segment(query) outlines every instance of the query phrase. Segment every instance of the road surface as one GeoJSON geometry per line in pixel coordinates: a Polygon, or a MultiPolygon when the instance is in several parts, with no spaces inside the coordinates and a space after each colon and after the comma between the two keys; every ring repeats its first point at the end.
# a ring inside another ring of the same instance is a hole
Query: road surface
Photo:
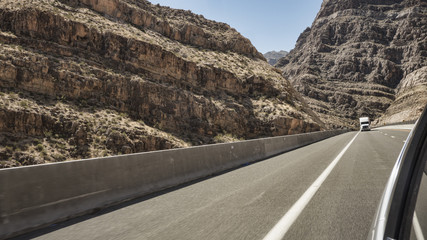
{"type": "Polygon", "coordinates": [[[368,132],[352,132],[341,135],[253,164],[207,179],[101,211],[93,215],[82,217],[22,236],[19,239],[116,239],[263,239],[278,223],[295,203],[300,200],[306,191],[313,188],[313,183],[337,157],[340,153],[344,153],[330,173],[319,186],[315,186],[316,192],[301,209],[285,233],[283,239],[366,239],[376,208],[389,175],[409,132],[407,129],[381,129],[368,132]],[[343,151],[348,144],[348,149],[343,151]]]}

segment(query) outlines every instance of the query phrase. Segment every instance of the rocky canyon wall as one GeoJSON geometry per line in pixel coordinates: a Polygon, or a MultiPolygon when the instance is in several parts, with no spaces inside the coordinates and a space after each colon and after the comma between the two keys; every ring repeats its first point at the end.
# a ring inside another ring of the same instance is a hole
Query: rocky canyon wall
{"type": "Polygon", "coordinates": [[[284,76],[290,80],[296,88],[313,107],[314,111],[330,126],[354,126],[358,124],[357,119],[362,116],[370,116],[377,124],[413,120],[417,118],[427,103],[427,80],[426,76],[427,56],[427,2],[418,0],[389,0],[385,1],[367,0],[362,1],[350,0],[340,0],[336,1],[324,0],[320,10],[311,27],[306,29],[300,36],[295,47],[288,56],[279,60],[276,66],[284,70],[284,76]]]}
{"type": "Polygon", "coordinates": [[[153,5],[147,1],[115,0],[98,1],[94,0],[6,0],[0,2],[0,144],[1,166],[5,167],[164,149],[244,139],[300,133],[323,129],[323,124],[310,109],[302,98],[282,76],[278,70],[270,66],[250,42],[226,24],[211,21],[190,12],[153,5]]]}

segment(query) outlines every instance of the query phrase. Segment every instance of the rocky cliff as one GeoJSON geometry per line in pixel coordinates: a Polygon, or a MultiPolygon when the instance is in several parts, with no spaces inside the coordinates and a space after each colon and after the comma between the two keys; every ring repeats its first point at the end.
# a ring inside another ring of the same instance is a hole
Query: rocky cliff
{"type": "Polygon", "coordinates": [[[318,130],[322,128],[322,124],[299,95],[277,70],[270,66],[249,41],[228,25],[207,20],[202,16],[190,12],[153,5],[144,0],[5,0],[0,2],[0,165],[4,167],[130,153],[269,136],[284,135],[318,130]]]}
{"type": "Polygon", "coordinates": [[[269,64],[274,66],[278,61],[280,59],[288,55],[289,53],[289,52],[282,50],[278,51],[271,51],[264,54],[263,54],[269,64]]]}
{"type": "Polygon", "coordinates": [[[306,29],[300,36],[294,49],[287,57],[280,59],[276,66],[284,70],[284,76],[288,78],[325,122],[333,126],[356,126],[358,117],[366,115],[374,119],[376,123],[384,123],[417,119],[427,102],[427,2],[420,0],[389,0],[385,1],[369,0],[340,0],[336,1],[324,0],[320,10],[311,27],[306,29]]]}

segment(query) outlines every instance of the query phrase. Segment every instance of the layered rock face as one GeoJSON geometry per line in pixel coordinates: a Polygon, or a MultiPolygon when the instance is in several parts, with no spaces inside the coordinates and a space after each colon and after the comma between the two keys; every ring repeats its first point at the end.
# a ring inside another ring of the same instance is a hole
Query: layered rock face
{"type": "Polygon", "coordinates": [[[398,121],[406,121],[415,119],[420,115],[423,108],[427,103],[427,80],[426,76],[427,56],[427,2],[419,0],[389,0],[385,1],[367,0],[342,0],[336,1],[324,0],[321,9],[311,27],[306,29],[300,36],[297,42],[296,47],[287,57],[280,59],[276,66],[284,70],[284,76],[288,78],[325,122],[333,126],[354,126],[358,124],[357,119],[362,116],[368,116],[374,119],[376,123],[386,123],[398,121]]]}
{"type": "Polygon", "coordinates": [[[270,66],[249,41],[227,25],[207,20],[202,16],[190,12],[153,5],[146,1],[120,0],[6,0],[0,2],[0,153],[2,167],[129,153],[268,136],[284,135],[319,130],[323,125],[299,95],[277,70],[270,66]]]}
{"type": "Polygon", "coordinates": [[[263,54],[269,64],[274,66],[278,61],[280,59],[288,55],[289,53],[289,52],[282,50],[280,51],[271,51],[264,54],[263,54]]]}

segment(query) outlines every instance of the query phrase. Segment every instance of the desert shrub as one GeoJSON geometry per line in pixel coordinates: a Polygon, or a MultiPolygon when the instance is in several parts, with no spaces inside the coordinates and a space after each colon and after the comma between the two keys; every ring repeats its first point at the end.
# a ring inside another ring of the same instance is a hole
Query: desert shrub
{"type": "Polygon", "coordinates": [[[44,146],[40,143],[36,145],[36,147],[37,151],[42,152],[44,150],[44,146]]]}

